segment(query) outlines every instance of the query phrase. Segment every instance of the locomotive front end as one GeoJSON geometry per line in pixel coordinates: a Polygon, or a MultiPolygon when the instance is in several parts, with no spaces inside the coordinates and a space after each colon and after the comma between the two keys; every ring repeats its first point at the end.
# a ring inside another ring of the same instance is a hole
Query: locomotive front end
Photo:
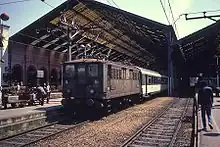
{"type": "Polygon", "coordinates": [[[78,62],[68,63],[68,62],[64,64],[63,69],[63,94],[64,100],[63,98],[62,104],[66,107],[71,107],[69,108],[76,107],[85,107],[83,106],[89,107],[93,107],[97,105],[98,105],[99,101],[102,97],[103,89],[103,71],[103,64],[99,62],[78,62]]]}

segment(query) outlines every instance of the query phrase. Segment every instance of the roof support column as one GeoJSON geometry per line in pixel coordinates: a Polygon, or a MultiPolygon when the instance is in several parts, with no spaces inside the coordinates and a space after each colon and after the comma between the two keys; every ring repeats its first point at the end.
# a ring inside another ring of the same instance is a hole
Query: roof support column
{"type": "Polygon", "coordinates": [[[68,37],[69,35],[68,40],[68,61],[71,61],[72,59],[72,52],[71,48],[72,44],[70,37],[70,34],[68,30],[68,37]]]}
{"type": "MultiPolygon", "coordinates": [[[[68,27],[67,33],[69,34],[67,34],[68,40],[68,61],[71,61],[72,59],[72,54],[71,45],[72,47],[71,34],[70,27],[68,24],[67,28],[68,27]]],[[[71,0],[68,0],[67,3],[67,11],[70,7],[70,4],[71,0]]]]}
{"type": "Polygon", "coordinates": [[[173,96],[174,84],[173,68],[173,62],[171,58],[171,54],[173,51],[172,45],[173,43],[173,36],[171,31],[172,27],[173,26],[169,26],[169,27],[166,32],[166,38],[168,45],[168,96],[173,96]]]}

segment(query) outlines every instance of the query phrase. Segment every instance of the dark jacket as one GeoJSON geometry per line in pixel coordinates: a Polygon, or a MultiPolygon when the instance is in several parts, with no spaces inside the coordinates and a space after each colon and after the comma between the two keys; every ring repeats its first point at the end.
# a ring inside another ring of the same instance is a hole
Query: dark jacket
{"type": "Polygon", "coordinates": [[[213,92],[211,87],[206,86],[204,87],[200,89],[199,88],[198,97],[198,103],[202,105],[203,106],[212,106],[213,102],[213,92]]]}

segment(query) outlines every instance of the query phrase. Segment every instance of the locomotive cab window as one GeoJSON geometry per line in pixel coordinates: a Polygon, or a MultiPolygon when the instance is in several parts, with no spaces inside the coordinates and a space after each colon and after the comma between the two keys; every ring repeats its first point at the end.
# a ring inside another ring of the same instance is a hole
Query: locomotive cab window
{"type": "Polygon", "coordinates": [[[89,64],[88,67],[88,75],[92,77],[97,77],[98,75],[98,64],[89,64]]]}
{"type": "Polygon", "coordinates": [[[85,76],[85,65],[83,64],[79,64],[78,67],[78,75],[79,77],[84,76],[85,76]]]}
{"type": "Polygon", "coordinates": [[[66,78],[75,77],[75,65],[66,65],[64,71],[64,77],[66,78]]]}

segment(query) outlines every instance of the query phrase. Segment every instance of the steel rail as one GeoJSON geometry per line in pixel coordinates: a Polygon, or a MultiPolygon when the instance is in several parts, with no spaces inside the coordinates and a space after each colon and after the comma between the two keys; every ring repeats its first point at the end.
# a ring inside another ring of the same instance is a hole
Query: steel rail
{"type": "Polygon", "coordinates": [[[82,122],[76,124],[72,126],[59,131],[48,135],[33,141],[27,143],[21,146],[26,146],[36,143],[40,141],[48,138],[54,136],[58,134],[66,131],[72,129],[83,125],[89,122],[89,120],[82,122]]]}
{"type": "MultiPolygon", "coordinates": [[[[157,115],[152,119],[145,125],[141,128],[134,134],[124,142],[121,146],[122,147],[126,147],[132,144],[132,142],[136,140],[142,133],[143,131],[144,133],[144,130],[148,128],[152,125],[160,118],[172,107],[175,102],[175,100],[170,104],[163,110],[157,115]]],[[[175,129],[174,134],[172,136],[171,140],[169,144],[169,146],[174,146],[175,140],[176,142],[176,137],[181,127],[183,117],[184,117],[188,107],[190,100],[190,98],[186,103],[184,107],[184,109],[182,113],[181,114],[180,120],[178,122],[175,126],[176,126],[175,129]]]]}
{"type": "Polygon", "coordinates": [[[169,145],[169,147],[173,147],[175,144],[176,138],[179,131],[181,127],[182,123],[182,121],[187,111],[190,100],[189,98],[187,102],[188,103],[186,103],[183,111],[180,119],[178,123],[173,136],[169,145]]]}
{"type": "Polygon", "coordinates": [[[157,115],[152,119],[145,125],[141,128],[133,135],[124,142],[120,147],[125,147],[127,146],[137,138],[142,132],[144,130],[150,126],[155,122],[159,119],[157,118],[159,118],[165,114],[169,109],[170,108],[173,106],[174,102],[173,100],[171,103],[172,104],[170,104],[164,109],[160,111],[162,112],[157,115]]]}
{"type": "Polygon", "coordinates": [[[46,139],[50,137],[66,131],[85,124],[89,122],[89,120],[83,121],[85,120],[76,121],[76,120],[72,122],[76,124],[71,124],[71,126],[66,125],[66,126],[62,128],[63,127],[54,127],[54,131],[56,132],[49,132],[48,134],[44,134],[46,133],[44,132],[39,132],[43,134],[42,137],[37,138],[39,139],[33,139],[34,137],[29,140],[27,138],[27,142],[20,141],[18,142],[11,142],[10,139],[25,139],[19,136],[22,136],[20,135],[31,134],[31,132],[37,131],[41,129],[46,129],[52,126],[59,125],[59,123],[64,122],[69,120],[63,120],[61,121],[57,121],[50,124],[46,125],[33,129],[27,131],[11,136],[4,138],[0,140],[0,144],[9,144],[7,145],[13,144],[17,144],[15,143],[21,144],[17,146],[27,146],[38,142],[42,140],[46,139]],[[61,130],[58,130],[59,129],[61,130]]]}

